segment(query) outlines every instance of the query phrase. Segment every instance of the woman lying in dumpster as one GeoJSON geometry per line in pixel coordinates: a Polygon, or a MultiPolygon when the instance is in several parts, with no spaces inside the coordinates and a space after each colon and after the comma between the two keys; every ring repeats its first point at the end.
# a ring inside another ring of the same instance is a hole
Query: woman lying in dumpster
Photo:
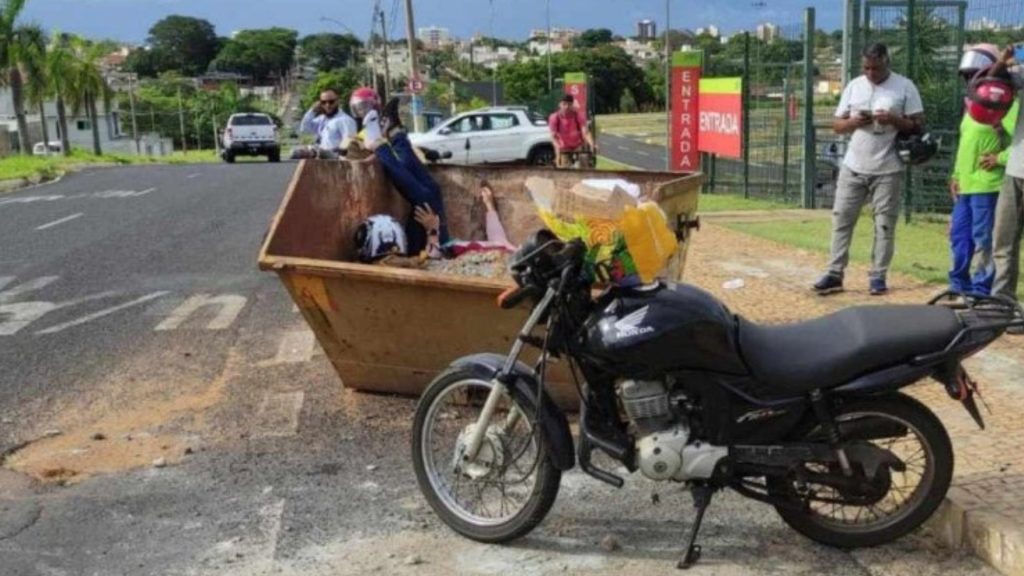
{"type": "Polygon", "coordinates": [[[504,228],[498,214],[489,182],[483,180],[480,184],[480,198],[485,207],[485,226],[486,240],[480,241],[451,240],[447,242],[438,241],[438,231],[441,225],[441,218],[427,205],[415,207],[413,217],[423,228],[427,230],[428,240],[425,250],[428,257],[436,259],[443,258],[456,258],[464,254],[475,252],[498,251],[509,253],[514,252],[517,247],[509,242],[504,228]]]}
{"type": "MultiPolygon", "coordinates": [[[[397,98],[392,98],[382,109],[377,92],[370,88],[364,87],[355,90],[350,97],[350,110],[362,123],[360,136],[365,147],[373,152],[396,189],[414,207],[427,206],[440,220],[435,230],[436,240],[443,244],[449,240],[444,209],[440,187],[429,174],[418,158],[399,119],[397,98]]],[[[409,254],[417,254],[426,248],[428,241],[428,231],[411,215],[406,225],[409,254]]]]}

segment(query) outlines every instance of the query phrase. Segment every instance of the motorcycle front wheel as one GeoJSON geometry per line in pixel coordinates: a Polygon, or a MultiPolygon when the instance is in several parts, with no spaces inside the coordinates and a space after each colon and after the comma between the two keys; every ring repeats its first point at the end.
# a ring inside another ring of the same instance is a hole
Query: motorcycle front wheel
{"type": "MultiPolygon", "coordinates": [[[[841,405],[833,414],[837,422],[850,422],[866,418],[886,420],[905,429],[906,435],[870,440],[874,446],[888,451],[900,461],[899,467],[883,466],[870,482],[871,489],[853,494],[844,489],[819,483],[803,481],[793,474],[785,479],[770,480],[767,485],[771,495],[789,500],[789,506],[776,506],[777,511],[786,523],[801,534],[820,543],[841,548],[871,547],[894,541],[915,529],[931,516],[944,498],[951,482],[954,460],[950,439],[943,425],[929,409],[919,402],[900,393],[841,405]]],[[[835,465],[807,463],[803,465],[803,476],[815,475],[819,477],[843,474],[835,465]]],[[[804,440],[821,441],[823,433],[819,427],[802,436],[804,440]]],[[[862,467],[856,473],[864,474],[862,467]]]]}
{"type": "Polygon", "coordinates": [[[502,396],[487,426],[479,449],[472,459],[466,454],[470,437],[475,430],[483,406],[495,383],[466,370],[452,370],[442,374],[430,384],[419,401],[414,419],[412,439],[412,457],[418,485],[435,513],[453,530],[473,540],[489,543],[502,543],[524,536],[541,522],[555,501],[559,488],[561,473],[550,461],[544,437],[536,423],[536,407],[526,400],[506,391],[502,396]]]}

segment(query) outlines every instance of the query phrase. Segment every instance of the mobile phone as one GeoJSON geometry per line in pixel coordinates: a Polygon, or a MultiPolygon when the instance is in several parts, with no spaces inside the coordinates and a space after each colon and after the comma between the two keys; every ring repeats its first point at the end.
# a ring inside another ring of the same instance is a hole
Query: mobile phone
{"type": "Polygon", "coordinates": [[[1018,65],[1024,65],[1024,43],[1019,43],[1014,45],[1014,59],[1018,65]]]}

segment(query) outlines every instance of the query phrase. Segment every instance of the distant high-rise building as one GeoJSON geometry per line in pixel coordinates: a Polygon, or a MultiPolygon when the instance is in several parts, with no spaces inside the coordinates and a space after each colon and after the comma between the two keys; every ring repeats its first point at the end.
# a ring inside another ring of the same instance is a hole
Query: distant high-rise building
{"type": "Polygon", "coordinates": [[[714,25],[710,25],[706,27],[701,27],[696,30],[696,35],[698,36],[706,34],[707,35],[716,38],[720,36],[720,31],[718,27],[714,25]]]}
{"type": "Polygon", "coordinates": [[[779,38],[780,33],[780,29],[778,25],[770,23],[761,23],[756,28],[756,37],[761,40],[766,42],[770,42],[779,38]]]}
{"type": "Polygon", "coordinates": [[[650,40],[656,38],[657,34],[655,22],[649,19],[639,20],[637,24],[637,36],[639,40],[650,40]]]}
{"type": "Polygon", "coordinates": [[[449,29],[433,26],[428,27],[422,27],[418,29],[417,36],[424,44],[428,48],[438,48],[449,44],[451,40],[449,29]]]}

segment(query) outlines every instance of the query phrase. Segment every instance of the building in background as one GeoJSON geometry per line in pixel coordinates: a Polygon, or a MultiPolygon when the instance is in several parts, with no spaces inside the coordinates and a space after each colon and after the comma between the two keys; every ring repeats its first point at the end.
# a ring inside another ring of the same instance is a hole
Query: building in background
{"type": "Polygon", "coordinates": [[[767,42],[772,42],[780,37],[780,29],[778,25],[771,23],[762,23],[757,25],[756,30],[756,37],[762,41],[767,42]]]}
{"type": "Polygon", "coordinates": [[[718,27],[714,25],[709,25],[709,26],[697,28],[695,34],[698,36],[703,35],[707,35],[716,38],[720,37],[720,31],[718,27]]]}
{"type": "Polygon", "coordinates": [[[449,29],[433,26],[419,28],[417,34],[418,39],[423,42],[425,49],[437,49],[442,48],[452,43],[452,38],[449,29]]]}
{"type": "Polygon", "coordinates": [[[655,39],[657,35],[656,23],[652,20],[648,19],[638,21],[637,26],[637,39],[641,41],[655,39]]]}

